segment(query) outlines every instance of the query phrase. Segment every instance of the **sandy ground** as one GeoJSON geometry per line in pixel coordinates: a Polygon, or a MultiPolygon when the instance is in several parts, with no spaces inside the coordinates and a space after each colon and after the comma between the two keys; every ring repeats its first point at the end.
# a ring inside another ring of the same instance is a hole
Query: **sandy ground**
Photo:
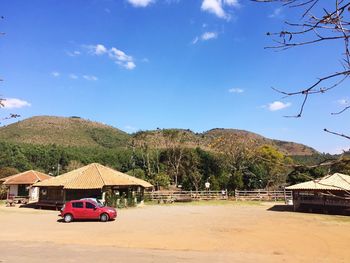
{"type": "Polygon", "coordinates": [[[0,262],[117,262],[309,262],[350,262],[350,218],[341,216],[271,211],[272,203],[260,205],[187,205],[153,206],[120,210],[117,220],[105,223],[91,221],[85,222],[73,222],[68,224],[58,221],[58,212],[23,208],[0,207],[0,262]]]}

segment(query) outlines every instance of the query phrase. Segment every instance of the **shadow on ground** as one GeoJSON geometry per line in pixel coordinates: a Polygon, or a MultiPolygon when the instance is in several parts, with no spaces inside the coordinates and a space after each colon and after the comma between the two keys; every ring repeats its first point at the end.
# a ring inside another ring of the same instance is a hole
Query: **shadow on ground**
{"type": "MultiPolygon", "coordinates": [[[[84,219],[86,220],[80,219],[75,219],[71,222],[69,223],[80,222],[98,222],[105,223],[114,222],[115,220],[116,219],[111,219],[105,222],[102,222],[98,219],[84,219]]],[[[68,224],[63,220],[65,219],[61,218],[56,221],[59,223],[63,223],[68,224]]]]}
{"type": "Polygon", "coordinates": [[[281,212],[292,212],[293,210],[293,206],[289,205],[275,205],[267,209],[268,211],[281,212]]]}
{"type": "MultiPolygon", "coordinates": [[[[326,214],[333,215],[341,215],[350,216],[350,209],[332,208],[328,208],[324,209],[323,207],[304,207],[295,212],[304,213],[326,214]]],[[[267,209],[268,211],[279,212],[294,212],[293,206],[289,205],[275,205],[267,209]]]]}

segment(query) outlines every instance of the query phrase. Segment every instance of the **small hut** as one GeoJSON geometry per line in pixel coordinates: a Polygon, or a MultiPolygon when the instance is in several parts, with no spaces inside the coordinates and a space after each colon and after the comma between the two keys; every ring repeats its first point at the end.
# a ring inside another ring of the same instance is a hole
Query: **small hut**
{"type": "Polygon", "coordinates": [[[67,201],[84,198],[95,198],[104,200],[107,192],[110,193],[121,196],[129,196],[131,195],[136,198],[138,202],[142,202],[143,198],[144,189],[150,188],[154,187],[151,184],[143,180],[133,177],[97,163],[93,163],[88,165],[39,183],[34,185],[40,188],[38,207],[39,206],[50,206],[50,205],[58,207],[67,201]]]}
{"type": "Polygon", "coordinates": [[[39,192],[38,188],[33,186],[35,183],[44,181],[53,177],[46,174],[33,170],[30,170],[24,172],[7,177],[0,179],[0,181],[4,185],[8,187],[7,196],[8,201],[12,200],[18,202],[26,203],[30,201],[34,202],[38,200],[39,196],[39,192]]]}
{"type": "Polygon", "coordinates": [[[332,210],[345,209],[350,208],[350,176],[344,174],[338,173],[334,173],[336,174],[326,176],[322,178],[286,187],[287,190],[291,190],[293,195],[293,202],[294,210],[303,209],[314,209],[312,208],[321,209],[325,211],[332,210]]]}

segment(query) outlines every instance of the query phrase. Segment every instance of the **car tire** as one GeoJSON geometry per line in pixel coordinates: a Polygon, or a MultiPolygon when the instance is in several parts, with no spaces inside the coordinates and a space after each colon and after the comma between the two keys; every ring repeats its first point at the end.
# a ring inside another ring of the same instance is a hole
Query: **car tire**
{"type": "Polygon", "coordinates": [[[64,217],[64,222],[67,223],[71,223],[69,222],[73,221],[73,216],[70,214],[65,214],[64,217]]]}
{"type": "Polygon", "coordinates": [[[106,222],[110,219],[109,218],[108,214],[104,213],[102,215],[101,213],[100,220],[102,222],[106,222]]]}

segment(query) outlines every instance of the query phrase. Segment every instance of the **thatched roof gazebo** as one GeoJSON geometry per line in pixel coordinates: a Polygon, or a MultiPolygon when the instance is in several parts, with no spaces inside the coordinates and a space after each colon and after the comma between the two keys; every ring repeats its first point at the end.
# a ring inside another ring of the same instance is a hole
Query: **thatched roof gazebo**
{"type": "Polygon", "coordinates": [[[140,179],[115,170],[97,163],[93,163],[88,165],[42,182],[37,183],[34,185],[40,188],[39,204],[55,203],[56,204],[71,200],[85,198],[93,198],[104,199],[104,194],[108,191],[113,191],[119,194],[124,194],[126,195],[131,192],[136,192],[143,196],[144,189],[154,187],[149,183],[140,179]]]}
{"type": "Polygon", "coordinates": [[[326,210],[330,208],[339,209],[350,208],[350,176],[340,173],[336,173],[332,175],[327,175],[319,179],[309,181],[286,187],[286,190],[291,190],[293,193],[293,201],[294,209],[297,210],[300,208],[307,208],[311,209],[314,207],[322,208],[326,210]]]}

